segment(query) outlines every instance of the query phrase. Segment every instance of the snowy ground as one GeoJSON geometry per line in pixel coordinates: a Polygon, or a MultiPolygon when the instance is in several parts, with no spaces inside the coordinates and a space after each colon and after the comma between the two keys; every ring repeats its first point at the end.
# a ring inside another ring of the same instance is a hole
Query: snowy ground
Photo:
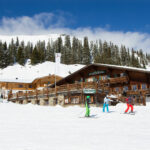
{"type": "Polygon", "coordinates": [[[32,66],[30,63],[30,60],[28,60],[28,62],[24,65],[26,66],[22,66],[18,64],[12,65],[14,66],[9,66],[3,69],[0,69],[0,81],[19,82],[25,82],[29,83],[33,81],[33,80],[37,78],[46,76],[56,74],[59,76],[64,77],[68,76],[69,74],[74,72],[84,67],[84,65],[80,65],[78,64],[72,65],[58,64],[57,66],[57,70],[55,70],[56,66],[54,62],[52,62],[48,61],[43,63],[32,66]]]}
{"type": "Polygon", "coordinates": [[[102,113],[102,108],[98,107],[91,107],[91,115],[96,115],[96,118],[79,118],[84,115],[85,108],[82,108],[78,106],[72,106],[65,108],[60,107],[62,106],[49,107],[51,106],[39,106],[30,104],[24,105],[15,104],[11,103],[0,103],[0,150],[150,150],[150,103],[146,107],[142,106],[135,106],[136,115],[119,114],[124,111],[127,105],[123,104],[119,104],[116,106],[111,106],[110,109],[111,113],[102,113]]]}

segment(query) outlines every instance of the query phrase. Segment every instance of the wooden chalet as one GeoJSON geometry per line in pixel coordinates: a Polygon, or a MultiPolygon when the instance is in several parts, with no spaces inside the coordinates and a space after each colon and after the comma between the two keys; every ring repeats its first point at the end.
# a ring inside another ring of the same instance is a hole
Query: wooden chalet
{"type": "MultiPolygon", "coordinates": [[[[107,95],[105,94],[114,95],[121,100],[123,100],[123,96],[124,94],[134,96],[137,103],[143,103],[145,106],[145,99],[149,100],[150,88],[150,71],[144,70],[146,69],[141,69],[129,67],[118,66],[114,65],[100,64],[93,64],[86,66],[70,75],[60,80],[56,83],[57,87],[57,91],[59,94],[63,93],[63,89],[65,92],[65,87],[69,92],[69,96],[68,98],[68,93],[65,97],[65,103],[80,103],[84,102],[86,94],[91,96],[91,102],[94,103],[99,102],[103,102],[103,98],[107,95]],[[67,87],[69,87],[70,86],[69,90],[67,87]],[[61,91],[62,88],[62,93],[61,91]]],[[[54,83],[51,87],[51,88],[55,86],[54,83]]]]}
{"type": "Polygon", "coordinates": [[[0,89],[9,90],[34,90],[34,86],[33,88],[32,83],[19,82],[11,81],[13,82],[9,81],[11,82],[5,81],[0,81],[0,89]]]}
{"type": "MultiPolygon", "coordinates": [[[[29,102],[38,103],[43,104],[41,105],[53,104],[57,101],[63,105],[72,104],[84,104],[86,95],[90,95],[91,99],[91,103],[98,104],[103,103],[103,100],[106,95],[113,95],[114,99],[116,100],[124,101],[125,96],[129,96],[129,95],[134,97],[134,101],[138,104],[146,104],[146,101],[149,101],[150,97],[150,71],[143,69],[128,67],[112,65],[102,64],[92,64],[86,66],[66,77],[56,82],[56,87],[54,83],[46,87],[40,91],[36,91],[33,93],[29,93],[24,96],[11,97],[10,100],[20,102],[22,103],[25,100],[29,102]]],[[[44,84],[40,79],[34,80],[40,85],[44,84]]]]}
{"type": "Polygon", "coordinates": [[[52,83],[53,85],[56,79],[56,82],[62,79],[62,77],[53,75],[49,75],[51,76],[46,76],[38,78],[35,79],[32,83],[32,84],[36,89],[40,87],[43,87],[50,86],[52,83]]]}
{"type": "Polygon", "coordinates": [[[0,93],[3,93],[1,94],[6,95],[10,93],[13,93],[13,91],[19,91],[19,93],[23,93],[24,90],[24,92],[29,91],[33,91],[39,88],[44,87],[45,87],[54,83],[56,81],[54,80],[59,81],[61,78],[62,80],[62,77],[53,75],[48,75],[50,76],[39,77],[41,78],[36,78],[34,81],[30,82],[20,81],[17,79],[13,81],[0,81],[0,93]]]}

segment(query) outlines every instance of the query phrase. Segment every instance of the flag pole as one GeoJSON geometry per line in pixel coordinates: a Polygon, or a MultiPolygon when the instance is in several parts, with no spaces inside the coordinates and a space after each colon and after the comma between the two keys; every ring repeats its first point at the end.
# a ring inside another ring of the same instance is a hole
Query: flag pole
{"type": "Polygon", "coordinates": [[[55,63],[55,96],[56,94],[56,61],[55,63]]]}
{"type": "Polygon", "coordinates": [[[55,96],[56,94],[56,65],[57,61],[56,59],[57,55],[56,57],[57,54],[55,52],[55,96]]]}
{"type": "Polygon", "coordinates": [[[56,90],[56,82],[57,78],[56,77],[57,69],[57,65],[59,65],[61,60],[61,53],[55,53],[55,95],[57,91],[56,90]]]}

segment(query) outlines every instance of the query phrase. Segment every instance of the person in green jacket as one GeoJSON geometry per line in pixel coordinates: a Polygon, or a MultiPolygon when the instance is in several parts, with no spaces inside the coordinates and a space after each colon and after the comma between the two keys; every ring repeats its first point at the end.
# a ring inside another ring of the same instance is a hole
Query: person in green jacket
{"type": "Polygon", "coordinates": [[[89,104],[90,100],[90,96],[86,96],[85,106],[86,108],[86,112],[85,117],[90,117],[90,108],[89,104]]]}

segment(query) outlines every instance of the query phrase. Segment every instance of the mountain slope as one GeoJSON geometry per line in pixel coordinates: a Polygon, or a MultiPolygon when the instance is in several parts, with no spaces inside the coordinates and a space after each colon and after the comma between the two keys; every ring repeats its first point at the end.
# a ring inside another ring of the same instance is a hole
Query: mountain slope
{"type": "Polygon", "coordinates": [[[64,77],[83,67],[85,65],[77,65],[79,64],[73,65],[69,65],[61,64],[57,65],[57,70],[55,70],[56,68],[56,66],[54,62],[47,62],[49,61],[40,64],[34,65],[35,66],[30,65],[30,61],[28,59],[28,62],[24,65],[26,66],[22,66],[18,64],[12,65],[14,66],[9,66],[4,69],[0,69],[0,81],[4,81],[19,82],[31,82],[36,78],[45,76],[54,74],[58,75],[62,77],[64,77]]]}

